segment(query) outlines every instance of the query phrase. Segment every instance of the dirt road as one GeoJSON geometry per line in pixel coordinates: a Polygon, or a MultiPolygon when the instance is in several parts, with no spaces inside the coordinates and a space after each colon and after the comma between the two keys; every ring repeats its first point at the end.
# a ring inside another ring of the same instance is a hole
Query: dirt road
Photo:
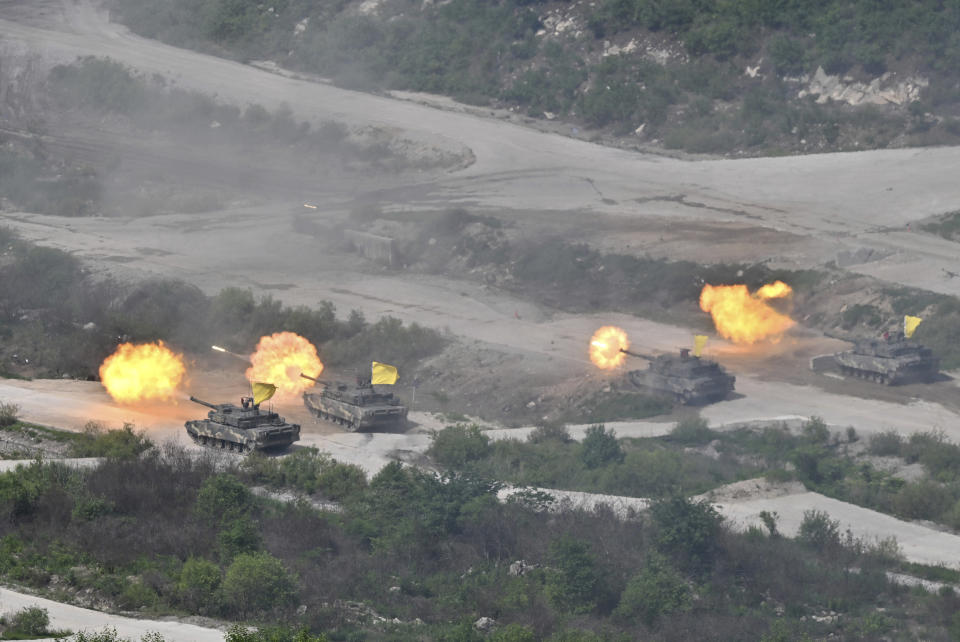
{"type": "MultiPolygon", "coordinates": [[[[855,268],[930,290],[960,294],[960,279],[945,278],[942,268],[952,269],[960,255],[960,246],[936,237],[905,233],[906,223],[955,209],[960,201],[960,184],[954,179],[960,148],[905,149],[776,158],[692,162],[609,148],[468,113],[439,110],[419,104],[339,89],[330,85],[300,80],[143,39],[108,21],[107,15],[82,2],[47,3],[47,13],[41,17],[21,9],[0,14],[0,33],[5,47],[22,52],[39,52],[50,60],[68,60],[78,55],[110,56],[146,73],[165,75],[180,87],[200,90],[239,104],[258,102],[271,109],[288,102],[298,118],[313,121],[330,117],[359,126],[376,126],[409,140],[412,146],[437,147],[459,153],[468,148],[476,158],[472,166],[403,191],[407,206],[436,207],[454,203],[490,210],[546,210],[581,221],[591,213],[627,218],[648,215],[677,219],[746,221],[816,239],[829,255],[838,245],[853,249],[868,246],[893,255],[855,268]]],[[[815,263],[825,257],[814,254],[807,259],[815,263]]],[[[390,201],[390,192],[378,196],[390,201]]]]}
{"type": "Polygon", "coordinates": [[[144,635],[151,632],[160,633],[167,642],[222,642],[224,638],[224,631],[171,620],[159,620],[139,619],[110,614],[65,604],[0,587],[0,613],[9,614],[27,607],[36,606],[47,610],[50,617],[50,629],[68,629],[74,632],[84,631],[89,633],[102,631],[106,627],[115,629],[118,635],[125,639],[139,640],[144,635]]]}

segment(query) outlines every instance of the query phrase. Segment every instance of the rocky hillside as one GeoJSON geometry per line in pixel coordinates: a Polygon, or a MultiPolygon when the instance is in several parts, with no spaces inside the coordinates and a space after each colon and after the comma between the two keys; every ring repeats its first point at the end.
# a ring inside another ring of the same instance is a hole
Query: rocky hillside
{"type": "Polygon", "coordinates": [[[960,5],[933,0],[915,0],[908,3],[879,0],[794,0],[727,2],[712,0],[579,0],[575,3],[528,0],[345,0],[321,3],[304,0],[172,0],[161,10],[149,0],[110,0],[113,17],[148,37],[246,60],[269,60],[284,67],[321,74],[344,86],[367,90],[406,89],[444,94],[469,103],[512,109],[530,117],[561,122],[630,145],[656,146],[692,152],[759,155],[960,142],[960,5]]]}

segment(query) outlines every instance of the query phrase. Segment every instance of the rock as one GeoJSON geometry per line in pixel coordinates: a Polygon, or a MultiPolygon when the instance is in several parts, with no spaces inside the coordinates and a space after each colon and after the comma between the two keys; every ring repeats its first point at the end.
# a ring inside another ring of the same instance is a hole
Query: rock
{"type": "Polygon", "coordinates": [[[531,401],[526,405],[528,409],[529,408],[533,408],[536,406],[536,402],[535,401],[531,401]]]}
{"type": "Polygon", "coordinates": [[[496,625],[496,621],[492,618],[484,616],[479,618],[474,624],[474,629],[482,633],[487,633],[491,631],[496,625]]]}
{"type": "Polygon", "coordinates": [[[508,570],[508,574],[511,576],[523,576],[528,569],[532,568],[523,560],[518,560],[511,564],[508,570]]]}
{"type": "Polygon", "coordinates": [[[401,587],[397,586],[392,586],[387,590],[391,593],[400,593],[401,591],[401,587]]]}
{"type": "Polygon", "coordinates": [[[305,615],[307,611],[307,606],[302,604],[301,605],[300,604],[296,610],[296,612],[297,616],[301,616],[301,617],[305,615]]]}

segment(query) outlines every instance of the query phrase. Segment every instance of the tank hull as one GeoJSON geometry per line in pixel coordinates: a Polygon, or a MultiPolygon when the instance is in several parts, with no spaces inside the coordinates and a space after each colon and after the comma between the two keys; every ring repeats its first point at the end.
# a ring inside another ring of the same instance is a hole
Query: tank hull
{"type": "Polygon", "coordinates": [[[338,399],[332,398],[316,393],[303,393],[304,405],[317,419],[336,424],[351,432],[366,430],[379,431],[401,429],[405,428],[407,419],[407,408],[401,405],[385,404],[377,404],[357,405],[338,399]]]}
{"type": "Polygon", "coordinates": [[[662,375],[648,370],[636,370],[628,373],[631,382],[640,389],[656,394],[668,396],[686,405],[703,405],[723,400],[734,390],[735,377],[729,374],[701,379],[690,379],[662,375]]]}
{"type": "Polygon", "coordinates": [[[939,360],[927,347],[907,341],[901,333],[893,336],[885,335],[885,339],[860,340],[855,343],[854,349],[834,354],[834,360],[839,371],[844,375],[873,381],[877,383],[890,385],[931,382],[935,380],[939,373],[939,360]]]}
{"type": "Polygon", "coordinates": [[[668,396],[686,405],[703,405],[725,399],[734,389],[735,377],[726,372],[717,362],[689,354],[689,350],[681,350],[679,354],[664,354],[654,357],[635,354],[651,361],[645,370],[633,370],[628,373],[629,380],[637,387],[646,392],[668,396]]]}
{"type": "Polygon", "coordinates": [[[934,381],[939,372],[939,364],[937,358],[927,358],[904,362],[893,359],[886,359],[855,354],[851,352],[837,353],[834,358],[839,371],[846,376],[864,379],[887,385],[897,385],[913,383],[927,383],[934,381]]]}

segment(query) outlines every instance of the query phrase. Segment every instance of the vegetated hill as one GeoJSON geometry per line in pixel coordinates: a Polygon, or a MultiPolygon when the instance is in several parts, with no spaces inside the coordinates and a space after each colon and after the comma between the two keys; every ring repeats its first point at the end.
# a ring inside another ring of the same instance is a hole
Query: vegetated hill
{"type": "Polygon", "coordinates": [[[511,108],[537,118],[557,119],[621,138],[621,144],[656,145],[693,152],[771,154],[960,142],[960,3],[940,0],[745,0],[579,0],[575,2],[547,2],[540,0],[339,0],[321,3],[297,0],[173,0],[160,7],[148,0],[111,0],[114,17],[146,36],[242,59],[271,59],[286,67],[323,74],[344,86],[362,89],[405,89],[447,94],[465,102],[511,108]]]}

